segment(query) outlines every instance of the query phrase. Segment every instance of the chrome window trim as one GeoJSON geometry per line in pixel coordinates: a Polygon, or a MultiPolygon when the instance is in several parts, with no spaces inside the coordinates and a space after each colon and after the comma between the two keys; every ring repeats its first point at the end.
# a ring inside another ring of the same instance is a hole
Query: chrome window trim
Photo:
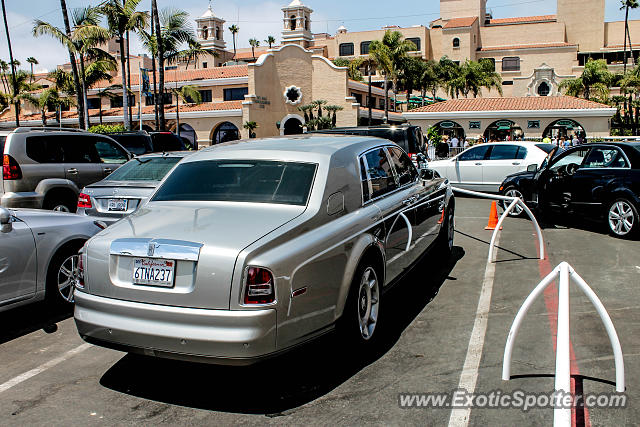
{"type": "Polygon", "coordinates": [[[181,261],[187,261],[198,262],[200,251],[204,245],[200,243],[185,241],[166,239],[127,238],[113,240],[110,246],[110,255],[146,258],[155,259],[167,259],[181,261]],[[155,244],[153,253],[149,256],[149,248],[151,244],[155,244]]]}
{"type": "Polygon", "coordinates": [[[627,163],[628,167],[609,167],[587,168],[583,168],[581,169],[596,170],[600,169],[609,170],[628,170],[632,169],[631,167],[631,163],[624,150],[617,146],[609,145],[602,145],[600,146],[592,147],[585,157],[582,164],[593,150],[598,149],[614,149],[621,153],[627,163]]]}

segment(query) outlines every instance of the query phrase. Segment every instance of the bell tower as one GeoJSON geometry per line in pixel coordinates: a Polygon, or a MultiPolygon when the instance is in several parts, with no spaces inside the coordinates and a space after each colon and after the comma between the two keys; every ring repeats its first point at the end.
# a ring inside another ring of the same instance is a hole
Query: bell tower
{"type": "Polygon", "coordinates": [[[209,0],[209,6],[203,15],[196,19],[197,27],[197,38],[199,43],[205,48],[211,48],[223,50],[226,48],[226,44],[224,40],[224,27],[225,21],[221,18],[216,17],[212,11],[211,0],[209,0]]]}
{"type": "Polygon", "coordinates": [[[311,32],[311,15],[313,11],[299,0],[294,0],[287,6],[282,8],[284,15],[283,21],[284,25],[282,33],[282,40],[283,44],[297,44],[305,48],[309,47],[313,40],[313,35],[311,32]]]}

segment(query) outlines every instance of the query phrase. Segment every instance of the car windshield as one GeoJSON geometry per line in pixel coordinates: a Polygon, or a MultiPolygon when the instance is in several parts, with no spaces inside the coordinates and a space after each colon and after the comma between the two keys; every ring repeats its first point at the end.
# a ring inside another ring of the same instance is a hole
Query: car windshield
{"type": "Polygon", "coordinates": [[[312,186],[317,165],[308,163],[244,160],[208,160],[181,164],[171,173],[155,195],[152,201],[219,201],[306,205],[312,186]]]}
{"type": "Polygon", "coordinates": [[[161,181],[165,176],[182,158],[180,157],[150,157],[148,158],[135,158],[114,171],[106,180],[111,181],[161,181]]]}
{"type": "Polygon", "coordinates": [[[109,135],[114,139],[130,152],[136,155],[142,155],[147,153],[150,151],[146,137],[138,135],[133,134],[131,135],[109,135]]]}

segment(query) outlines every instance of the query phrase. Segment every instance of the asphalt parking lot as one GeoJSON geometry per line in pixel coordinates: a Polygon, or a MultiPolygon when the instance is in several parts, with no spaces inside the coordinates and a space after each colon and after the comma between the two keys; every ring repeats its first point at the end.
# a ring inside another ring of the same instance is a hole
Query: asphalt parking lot
{"type": "MultiPolygon", "coordinates": [[[[0,313],[0,423],[17,425],[154,424],[194,425],[207,424],[318,424],[331,424],[452,425],[551,425],[554,409],[542,408],[529,410],[476,408],[452,413],[450,408],[400,408],[400,393],[450,393],[462,385],[473,384],[476,392],[524,390],[537,393],[553,391],[555,365],[554,338],[557,295],[553,286],[531,309],[516,341],[510,382],[501,381],[502,357],[507,334],[518,308],[535,285],[561,261],[567,261],[589,283],[605,305],[617,329],[625,356],[627,408],[594,408],[574,410],[575,425],[612,425],[635,424],[640,416],[638,384],[640,373],[640,341],[637,337],[640,275],[639,241],[617,240],[592,227],[548,227],[544,229],[549,259],[539,262],[532,225],[527,219],[508,219],[500,236],[498,262],[487,268],[488,243],[492,233],[485,230],[490,201],[458,198],[454,257],[446,260],[432,253],[398,286],[383,296],[386,323],[384,344],[370,354],[356,354],[346,351],[332,334],[281,357],[249,367],[225,367],[143,358],[84,344],[76,332],[71,313],[59,312],[39,304],[0,313]],[[492,289],[488,312],[477,313],[483,285],[492,289]],[[471,336],[478,321],[486,321],[486,333],[471,336]]],[[[578,393],[613,393],[615,374],[612,353],[606,333],[593,307],[578,290],[571,290],[571,333],[573,386],[578,393]]]]}

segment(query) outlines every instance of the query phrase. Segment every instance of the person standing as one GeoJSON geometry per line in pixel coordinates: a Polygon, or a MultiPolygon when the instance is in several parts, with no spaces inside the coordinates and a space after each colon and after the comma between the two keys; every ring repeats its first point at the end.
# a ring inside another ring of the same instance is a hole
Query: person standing
{"type": "Polygon", "coordinates": [[[451,140],[451,147],[455,149],[456,148],[458,147],[459,143],[459,142],[458,138],[454,135],[452,139],[451,140]]]}
{"type": "Polygon", "coordinates": [[[576,146],[579,145],[579,140],[577,134],[574,134],[573,137],[572,142],[572,146],[576,146]]]}

